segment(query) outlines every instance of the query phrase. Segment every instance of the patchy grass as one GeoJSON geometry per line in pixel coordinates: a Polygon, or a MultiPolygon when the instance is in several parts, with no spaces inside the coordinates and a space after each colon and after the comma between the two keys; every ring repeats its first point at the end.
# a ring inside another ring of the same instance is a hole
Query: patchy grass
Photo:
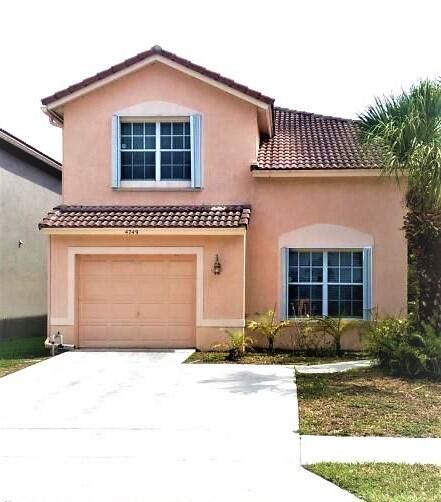
{"type": "Polygon", "coordinates": [[[376,368],[347,371],[346,373],[297,375],[297,384],[300,413],[300,434],[326,435],[385,436],[441,437],[441,384],[427,380],[409,380],[388,375],[376,368]]]}
{"type": "MultiPolygon", "coordinates": [[[[353,352],[344,353],[342,357],[324,356],[307,356],[296,353],[289,350],[275,350],[273,354],[263,350],[255,350],[247,353],[238,360],[233,363],[248,364],[321,364],[359,359],[366,357],[365,354],[353,352]]],[[[208,363],[212,364],[231,363],[227,358],[229,353],[225,351],[196,351],[184,362],[189,363],[208,363]]]]}
{"type": "Polygon", "coordinates": [[[413,465],[382,463],[349,464],[335,463],[319,463],[308,467],[308,469],[368,502],[412,502],[441,501],[441,467],[432,465],[413,465]]]}
{"type": "Polygon", "coordinates": [[[0,377],[1,377],[43,360],[48,357],[48,351],[44,346],[44,338],[40,337],[30,337],[28,338],[16,339],[0,341],[0,377]]]}

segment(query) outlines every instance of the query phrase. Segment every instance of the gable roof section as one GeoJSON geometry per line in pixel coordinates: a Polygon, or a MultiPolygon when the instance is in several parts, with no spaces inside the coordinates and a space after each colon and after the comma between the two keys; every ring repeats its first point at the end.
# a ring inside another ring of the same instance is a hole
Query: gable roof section
{"type": "Polygon", "coordinates": [[[223,229],[247,227],[249,222],[252,207],[248,205],[228,205],[210,206],[206,205],[174,206],[74,206],[62,205],[54,208],[43,220],[39,225],[39,229],[46,228],[171,228],[212,228],[223,229]]]}
{"type": "Polygon", "coordinates": [[[251,170],[262,171],[289,171],[335,169],[381,169],[381,157],[378,151],[364,149],[358,135],[358,122],[353,120],[326,116],[276,107],[275,112],[275,132],[273,137],[265,139],[261,143],[257,158],[257,164],[251,166],[251,170]]]}
{"type": "Polygon", "coordinates": [[[140,53],[92,76],[42,99],[42,104],[49,107],[60,100],[68,97],[93,85],[101,82],[110,77],[116,76],[121,72],[141,63],[146,62],[153,57],[162,58],[199,74],[204,77],[224,85],[244,95],[271,106],[275,100],[257,91],[251,89],[204,67],[191,62],[172,53],[163,49],[157,44],[150,49],[140,53]]]}
{"type": "Polygon", "coordinates": [[[55,176],[61,179],[62,168],[62,164],[12,134],[5,130],[0,128],[0,142],[9,147],[9,149],[30,157],[38,161],[39,165],[44,166],[46,171],[55,176]]]}

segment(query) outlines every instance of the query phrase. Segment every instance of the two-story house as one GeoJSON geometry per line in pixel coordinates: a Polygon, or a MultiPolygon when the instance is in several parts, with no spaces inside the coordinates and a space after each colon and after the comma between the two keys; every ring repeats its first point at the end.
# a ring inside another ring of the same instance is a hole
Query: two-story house
{"type": "MultiPolygon", "coordinates": [[[[374,307],[383,315],[406,312],[407,250],[402,228],[403,196],[394,180],[380,175],[380,159],[360,146],[357,122],[275,107],[273,99],[155,46],[151,49],[42,100],[45,112],[53,123],[63,127],[63,204],[49,213],[40,226],[50,239],[49,333],[62,332],[66,341],[80,347],[186,347],[209,348],[224,337],[220,328],[244,328],[246,316],[276,306],[280,317],[323,315],[367,319],[374,307]]],[[[358,346],[355,334],[343,342],[347,348],[358,346]]]]}

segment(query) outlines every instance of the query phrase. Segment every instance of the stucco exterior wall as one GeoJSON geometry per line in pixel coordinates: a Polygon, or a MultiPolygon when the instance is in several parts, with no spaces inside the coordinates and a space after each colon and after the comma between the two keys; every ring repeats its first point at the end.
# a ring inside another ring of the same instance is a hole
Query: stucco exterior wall
{"type": "Polygon", "coordinates": [[[0,339],[33,335],[44,335],[46,331],[47,297],[47,238],[38,231],[38,224],[46,213],[61,201],[61,181],[25,160],[17,157],[11,153],[0,148],[0,324],[0,339]],[[19,247],[19,240],[23,241],[23,246],[19,247]]]}
{"type": "Polygon", "coordinates": [[[190,204],[242,202],[249,197],[250,183],[249,165],[256,159],[258,143],[257,112],[255,106],[176,70],[159,63],[154,64],[113,82],[66,105],[65,110],[63,170],[63,196],[65,204],[190,204]],[[193,110],[202,114],[202,132],[203,190],[175,192],[153,191],[116,191],[111,189],[111,114],[146,101],[159,101],[173,103],[193,110]]]}
{"type": "Polygon", "coordinates": [[[121,229],[121,235],[94,236],[54,235],[50,237],[50,333],[54,335],[58,331],[63,334],[65,343],[78,344],[76,328],[76,314],[72,322],[67,322],[69,317],[69,290],[73,293],[71,299],[76,303],[77,299],[75,282],[77,275],[77,266],[74,275],[69,276],[69,249],[75,248],[76,252],[87,253],[92,247],[96,253],[110,252],[105,248],[112,248],[112,254],[123,253],[127,255],[136,254],[136,248],[161,248],[165,253],[178,254],[196,248],[200,249],[202,282],[201,297],[201,319],[196,319],[196,340],[205,343],[201,334],[209,330],[213,336],[210,345],[224,338],[220,328],[227,327],[238,328],[243,327],[245,310],[244,299],[245,274],[244,259],[244,235],[176,236],[150,236],[146,235],[128,236],[121,229]],[[222,274],[216,275],[212,271],[216,253],[222,264],[222,274]]]}
{"type": "Polygon", "coordinates": [[[281,247],[300,247],[293,231],[314,225],[332,225],[333,232],[319,235],[314,244],[305,239],[304,247],[338,248],[341,241],[345,247],[347,234],[354,235],[350,245],[357,247],[371,245],[373,249],[372,279],[373,299],[372,305],[378,308],[380,315],[406,315],[407,291],[407,245],[402,229],[404,212],[403,193],[393,179],[382,177],[367,178],[313,179],[289,179],[279,180],[263,179],[253,180],[256,185],[255,196],[251,202],[253,209],[251,223],[248,231],[247,268],[247,313],[252,314],[280,303],[281,283],[281,247]]]}

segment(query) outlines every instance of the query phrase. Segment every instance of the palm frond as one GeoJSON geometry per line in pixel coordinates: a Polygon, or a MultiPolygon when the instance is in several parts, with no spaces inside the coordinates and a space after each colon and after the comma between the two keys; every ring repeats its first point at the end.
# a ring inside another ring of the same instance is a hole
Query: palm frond
{"type": "Polygon", "coordinates": [[[373,103],[364,113],[359,116],[362,141],[369,147],[374,147],[380,149],[383,155],[383,169],[386,174],[399,177],[405,174],[408,178],[409,188],[417,192],[428,207],[441,206],[441,81],[424,80],[397,96],[388,96],[381,98],[376,98],[373,103]]]}

